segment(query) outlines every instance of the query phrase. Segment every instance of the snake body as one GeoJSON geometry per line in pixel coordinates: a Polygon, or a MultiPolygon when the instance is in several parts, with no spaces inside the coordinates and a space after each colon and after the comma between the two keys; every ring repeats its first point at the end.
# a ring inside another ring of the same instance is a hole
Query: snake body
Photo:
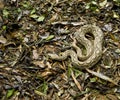
{"type": "Polygon", "coordinates": [[[59,55],[50,53],[47,55],[52,59],[61,61],[67,59],[69,55],[70,58],[71,56],[71,61],[73,65],[74,66],[80,69],[90,68],[91,67],[95,65],[100,59],[102,55],[102,47],[103,37],[103,33],[101,29],[97,26],[93,25],[86,25],[82,26],[79,30],[74,33],[74,36],[72,44],[71,44],[74,49],[73,51],[73,49],[67,50],[63,52],[62,51],[59,55]],[[86,51],[86,55],[83,54],[82,51],[77,44],[77,43],[79,44],[79,43],[81,44],[85,47],[86,51]],[[95,40],[91,41],[88,39],[87,39],[85,35],[87,35],[85,34],[89,33],[93,35],[94,39],[95,40]]]}

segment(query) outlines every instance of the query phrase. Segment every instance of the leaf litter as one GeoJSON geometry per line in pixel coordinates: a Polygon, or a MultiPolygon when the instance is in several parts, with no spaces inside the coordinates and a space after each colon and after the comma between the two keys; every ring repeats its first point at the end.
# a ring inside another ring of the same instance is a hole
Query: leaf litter
{"type": "Polygon", "coordinates": [[[32,0],[28,1],[18,0],[0,0],[0,94],[0,100],[8,100],[6,99],[14,100],[22,99],[33,100],[82,100],[119,100],[120,98],[119,92],[120,88],[120,39],[119,29],[120,19],[120,4],[119,0],[104,0],[100,1],[94,0],[80,0],[74,1],[62,0],[64,1],[56,0],[38,0],[36,1],[32,0]],[[64,61],[56,61],[49,59],[47,53],[59,53],[60,51],[64,51],[69,48],[71,48],[70,45],[71,41],[70,36],[72,34],[84,24],[94,24],[99,26],[104,32],[103,55],[101,59],[93,68],[84,70],[79,70],[74,68],[74,66],[70,67],[71,62],[69,58],[64,61]]]}

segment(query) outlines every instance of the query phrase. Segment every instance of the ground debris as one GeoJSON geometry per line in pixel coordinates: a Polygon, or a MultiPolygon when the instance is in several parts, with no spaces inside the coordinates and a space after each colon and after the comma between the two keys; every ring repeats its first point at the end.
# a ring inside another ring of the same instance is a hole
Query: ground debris
{"type": "Polygon", "coordinates": [[[120,98],[120,60],[120,25],[120,4],[119,0],[103,0],[101,1],[93,0],[34,0],[0,0],[0,100],[62,100],[60,99],[67,100],[119,100],[120,98]],[[84,70],[79,70],[71,66],[71,62],[69,58],[64,61],[57,61],[49,59],[48,53],[57,53],[61,51],[65,51],[66,49],[71,48],[70,44],[72,40],[71,40],[70,36],[84,24],[92,24],[96,25],[100,27],[104,33],[103,54],[101,59],[93,68],[84,70]]]}

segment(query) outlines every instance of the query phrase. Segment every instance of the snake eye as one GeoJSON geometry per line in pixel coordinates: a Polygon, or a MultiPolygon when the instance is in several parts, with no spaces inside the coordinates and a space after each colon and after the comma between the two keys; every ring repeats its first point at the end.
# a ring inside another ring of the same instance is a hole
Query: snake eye
{"type": "Polygon", "coordinates": [[[63,56],[62,52],[61,54],[60,52],[59,56],[63,56]]]}

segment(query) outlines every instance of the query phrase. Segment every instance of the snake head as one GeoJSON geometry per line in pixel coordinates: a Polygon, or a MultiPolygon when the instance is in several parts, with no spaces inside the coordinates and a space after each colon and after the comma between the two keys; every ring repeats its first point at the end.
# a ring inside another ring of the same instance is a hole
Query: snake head
{"type": "Polygon", "coordinates": [[[51,59],[57,60],[59,57],[57,54],[48,53],[48,57],[51,59]]]}

